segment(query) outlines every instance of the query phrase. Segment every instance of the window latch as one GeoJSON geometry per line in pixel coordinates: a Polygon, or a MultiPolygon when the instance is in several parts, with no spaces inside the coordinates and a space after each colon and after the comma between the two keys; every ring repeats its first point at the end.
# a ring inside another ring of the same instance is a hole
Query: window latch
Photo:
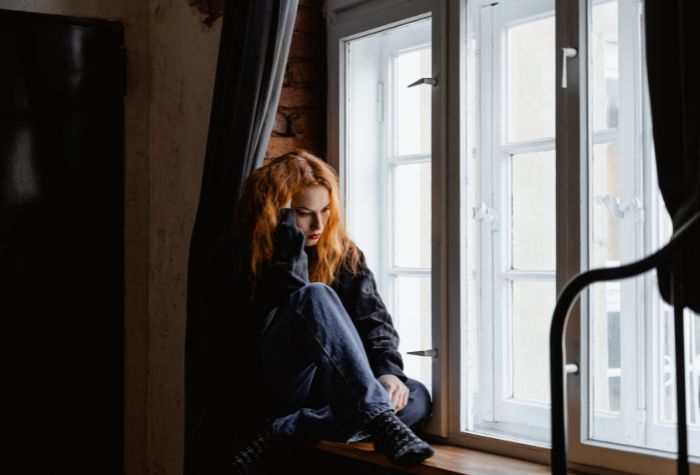
{"type": "Polygon", "coordinates": [[[412,351],[407,352],[407,354],[434,358],[437,357],[438,353],[437,348],[433,348],[428,350],[412,351]]]}
{"type": "Polygon", "coordinates": [[[634,212],[640,221],[643,219],[643,206],[641,200],[635,196],[631,196],[625,199],[624,199],[606,194],[607,195],[598,195],[595,199],[596,204],[603,205],[610,210],[611,213],[618,219],[623,219],[628,212],[634,212]]]}
{"type": "Polygon", "coordinates": [[[567,60],[571,58],[571,59],[576,58],[578,54],[577,49],[568,47],[564,47],[566,48],[562,48],[562,67],[561,88],[567,88],[567,60]]]}
{"type": "Polygon", "coordinates": [[[477,221],[492,222],[496,226],[496,214],[495,210],[487,205],[482,201],[479,207],[472,207],[472,218],[477,221]]]}
{"type": "Polygon", "coordinates": [[[422,84],[429,84],[433,86],[437,86],[437,77],[431,77],[429,78],[422,78],[407,86],[407,87],[411,87],[416,86],[422,84]]]}

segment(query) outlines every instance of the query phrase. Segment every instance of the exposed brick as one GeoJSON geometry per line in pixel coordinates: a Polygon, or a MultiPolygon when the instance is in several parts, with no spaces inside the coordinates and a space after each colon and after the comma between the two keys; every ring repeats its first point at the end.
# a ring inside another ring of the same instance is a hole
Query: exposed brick
{"type": "Polygon", "coordinates": [[[276,117],[266,154],[266,159],[284,154],[295,148],[304,148],[321,157],[325,157],[326,142],[325,135],[325,102],[326,80],[325,0],[300,0],[296,21],[276,117]]]}
{"type": "Polygon", "coordinates": [[[298,4],[300,5],[298,6],[305,6],[309,7],[316,8],[320,11],[323,11],[325,3],[326,3],[325,0],[299,0],[298,4]]]}
{"type": "Polygon", "coordinates": [[[320,112],[302,112],[302,113],[298,113],[291,116],[291,130],[294,135],[300,135],[315,138],[321,137],[325,131],[325,126],[320,112]]]}
{"type": "Polygon", "coordinates": [[[326,78],[323,63],[318,61],[302,61],[302,62],[288,63],[288,74],[290,83],[298,83],[316,85],[325,85],[326,78]]]}
{"type": "Polygon", "coordinates": [[[287,64],[285,68],[285,72],[283,78],[283,82],[282,86],[287,88],[290,84],[290,64],[288,61],[287,64]]]}
{"type": "Polygon", "coordinates": [[[285,135],[289,135],[290,133],[289,121],[288,117],[283,114],[279,112],[277,112],[272,131],[273,134],[285,135]]]}
{"type": "Polygon", "coordinates": [[[301,137],[271,137],[269,143],[266,154],[266,158],[271,157],[276,157],[285,153],[289,152],[295,148],[303,148],[317,154],[323,151],[322,144],[320,142],[301,137]]]}
{"type": "Polygon", "coordinates": [[[325,25],[321,10],[318,5],[299,5],[297,12],[294,30],[297,31],[312,33],[318,33],[324,31],[325,25]]]}
{"type": "Polygon", "coordinates": [[[322,34],[314,34],[302,32],[294,32],[292,38],[289,55],[289,60],[305,59],[314,58],[323,59],[325,56],[325,49],[324,32],[319,32],[322,34]]]}
{"type": "Polygon", "coordinates": [[[296,87],[283,87],[280,96],[279,107],[295,108],[318,109],[324,98],[319,96],[316,91],[312,89],[296,87]]]}

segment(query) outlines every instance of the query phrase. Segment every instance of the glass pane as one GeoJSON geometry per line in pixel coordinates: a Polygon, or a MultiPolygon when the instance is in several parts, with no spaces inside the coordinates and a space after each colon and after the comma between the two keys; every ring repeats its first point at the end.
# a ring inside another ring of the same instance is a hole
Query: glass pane
{"type": "Polygon", "coordinates": [[[507,45],[507,93],[508,115],[507,140],[511,142],[555,136],[555,20],[553,15],[540,19],[519,23],[506,29],[507,45]]]}
{"type": "Polygon", "coordinates": [[[395,218],[394,241],[394,265],[401,267],[412,267],[427,268],[431,266],[431,167],[430,163],[422,163],[418,164],[409,164],[396,166],[394,172],[394,188],[395,192],[394,207],[395,218]]]}
{"type": "Polygon", "coordinates": [[[512,285],[512,310],[513,320],[512,327],[513,394],[513,398],[520,400],[533,401],[546,403],[550,402],[549,350],[549,334],[550,324],[555,302],[555,281],[514,281],[512,285]]]}
{"type": "MultiPolygon", "coordinates": [[[[644,69],[638,43],[642,28],[637,2],[598,1],[593,4],[590,31],[590,82],[593,134],[589,170],[589,251],[591,267],[617,266],[650,254],[668,241],[671,233],[671,223],[658,189],[652,145],[645,145],[644,132],[651,130],[635,82],[644,69]]],[[[672,452],[677,451],[674,352],[673,309],[662,301],[655,272],[651,271],[642,277],[595,285],[589,290],[589,353],[590,437],[596,440],[672,452]]],[[[692,456],[700,454],[700,335],[697,316],[687,311],[684,316],[686,364],[686,399],[688,403],[689,451],[692,456]]]]}
{"type": "Polygon", "coordinates": [[[405,53],[401,53],[397,55],[394,62],[395,66],[396,87],[396,154],[405,155],[427,153],[431,153],[431,100],[432,86],[425,84],[411,87],[407,87],[418,79],[432,77],[431,54],[431,48],[427,47],[405,53]]]}
{"type": "Polygon", "coordinates": [[[431,281],[429,277],[415,277],[402,276],[394,278],[396,289],[393,319],[400,336],[400,349],[404,362],[404,369],[406,374],[422,382],[431,392],[432,382],[431,372],[432,364],[432,358],[405,354],[409,351],[427,350],[432,348],[431,312],[431,281]]]}
{"type": "MultiPolygon", "coordinates": [[[[664,450],[677,451],[675,430],[677,418],[676,406],[674,312],[673,308],[662,300],[658,288],[656,272],[652,271],[650,275],[651,302],[652,310],[650,317],[655,342],[652,347],[658,349],[654,354],[651,369],[652,393],[649,398],[652,409],[652,420],[668,425],[668,433],[651,432],[653,436],[647,445],[664,450]]],[[[689,433],[688,450],[691,455],[700,455],[700,316],[686,308],[684,315],[684,324],[686,367],[686,387],[687,413],[689,433]]],[[[652,228],[652,248],[657,249],[669,240],[672,233],[672,223],[657,187],[655,168],[652,163],[652,173],[655,207],[650,220],[652,228]]]]}
{"type": "Polygon", "coordinates": [[[620,317],[620,282],[611,282],[610,283],[593,285],[590,292],[591,298],[591,310],[592,316],[591,323],[593,376],[593,400],[595,412],[617,413],[620,409],[620,387],[622,375],[621,362],[620,317]]]}
{"type": "MultiPolygon", "coordinates": [[[[621,261],[620,220],[613,211],[619,206],[620,184],[619,178],[620,162],[618,145],[614,143],[598,144],[593,146],[591,169],[591,190],[593,201],[591,205],[590,227],[591,239],[591,267],[609,267],[619,265],[621,261]]],[[[633,251],[630,256],[634,258],[633,251]]]]}
{"type": "Polygon", "coordinates": [[[591,76],[590,81],[593,130],[610,129],[618,127],[619,101],[619,66],[618,43],[618,1],[608,1],[594,4],[592,10],[591,35],[591,76]]]}
{"type": "MultiPolygon", "coordinates": [[[[661,320],[659,339],[660,357],[657,363],[658,371],[657,377],[660,382],[657,388],[658,393],[657,397],[660,404],[660,417],[661,421],[675,424],[677,419],[676,408],[675,382],[674,329],[673,319],[674,315],[673,307],[658,299],[658,303],[661,320]]],[[[700,427],[700,317],[690,310],[686,309],[684,313],[686,343],[685,347],[687,376],[686,381],[686,396],[689,402],[687,415],[689,424],[696,428],[700,427]]]]}
{"type": "Polygon", "coordinates": [[[555,151],[549,151],[512,155],[512,197],[511,224],[513,268],[524,270],[555,270],[556,261],[555,238],[555,151]]]}
{"type": "MultiPolygon", "coordinates": [[[[415,130],[428,128],[420,133],[430,138],[430,114],[422,109],[426,102],[421,97],[431,86],[420,86],[397,91],[396,76],[403,81],[414,80],[412,72],[419,73],[429,55],[431,40],[431,18],[423,19],[363,36],[345,43],[345,73],[344,107],[345,115],[343,119],[346,149],[345,169],[338,170],[345,185],[345,198],[346,224],[350,237],[363,251],[370,267],[374,271],[380,292],[386,293],[391,286],[389,272],[395,252],[390,243],[389,231],[396,218],[390,215],[395,192],[392,186],[387,159],[392,153],[393,144],[398,134],[405,145],[416,139],[425,148],[425,142],[415,130]],[[402,108],[400,116],[407,119],[401,121],[404,132],[397,134],[396,130],[395,107],[397,97],[402,97],[398,105],[402,108]],[[428,121],[416,119],[426,116],[428,121]]],[[[421,239],[420,234],[414,234],[413,242],[421,239]]]]}

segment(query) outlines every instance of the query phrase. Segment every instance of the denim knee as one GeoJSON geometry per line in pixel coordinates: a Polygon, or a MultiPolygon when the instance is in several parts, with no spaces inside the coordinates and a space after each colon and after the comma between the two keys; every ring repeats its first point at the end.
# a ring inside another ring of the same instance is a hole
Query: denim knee
{"type": "Polygon", "coordinates": [[[307,299],[315,300],[318,299],[333,298],[338,299],[337,295],[331,287],[321,282],[310,282],[296,290],[291,296],[291,298],[300,301],[307,299]]]}
{"type": "MultiPolygon", "coordinates": [[[[336,292],[329,286],[323,283],[317,282],[313,282],[305,285],[294,292],[290,297],[290,304],[302,313],[310,313],[303,310],[309,308],[316,310],[323,309],[328,310],[332,310],[336,313],[345,314],[346,312],[336,292]]],[[[316,314],[317,312],[311,312],[316,314]]]]}

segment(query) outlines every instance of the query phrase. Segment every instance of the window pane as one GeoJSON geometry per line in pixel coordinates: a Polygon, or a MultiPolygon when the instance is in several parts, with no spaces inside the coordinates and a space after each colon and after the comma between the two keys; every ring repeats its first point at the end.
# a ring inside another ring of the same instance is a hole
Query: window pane
{"type": "MultiPolygon", "coordinates": [[[[414,68],[423,67],[430,50],[431,18],[422,19],[363,36],[345,43],[346,53],[344,68],[344,116],[343,120],[346,152],[343,170],[339,170],[345,189],[346,224],[350,236],[363,251],[371,268],[375,274],[380,292],[387,292],[391,284],[389,273],[395,254],[389,232],[396,220],[393,214],[394,189],[392,184],[393,174],[387,159],[392,155],[393,145],[399,135],[406,144],[420,135],[414,131],[427,124],[428,131],[422,133],[430,138],[429,103],[427,112],[419,108],[418,112],[401,109],[402,114],[396,114],[396,98],[401,97],[400,106],[410,103],[417,107],[423,103],[414,99],[422,94],[421,89],[430,90],[430,86],[420,86],[398,91],[396,76],[403,78],[414,68]],[[400,135],[396,129],[398,125],[393,117],[410,115],[409,122],[401,121],[407,131],[400,135]],[[428,121],[419,121],[411,125],[410,120],[426,116],[428,121]],[[413,95],[406,99],[405,92],[413,95]]],[[[421,239],[416,233],[412,241],[421,239]]]]}
{"type": "Polygon", "coordinates": [[[394,173],[394,188],[395,192],[394,209],[395,216],[394,247],[395,265],[402,267],[413,267],[426,268],[431,266],[431,167],[430,163],[396,165],[394,173]]]}
{"type": "Polygon", "coordinates": [[[347,228],[351,239],[363,250],[399,334],[406,375],[422,382],[431,390],[432,358],[407,355],[407,351],[432,349],[430,268],[431,262],[431,176],[430,151],[432,86],[405,87],[420,78],[431,76],[431,18],[424,18],[347,41],[344,67],[344,128],[346,153],[341,178],[345,182],[347,228]],[[419,276],[396,273],[394,266],[422,268],[419,276]],[[391,160],[397,153],[426,155],[408,160],[391,160]]]}
{"type": "Polygon", "coordinates": [[[611,282],[604,284],[595,284],[591,289],[592,320],[591,325],[593,347],[592,360],[594,378],[593,383],[593,398],[595,412],[617,413],[620,409],[620,383],[623,376],[621,368],[620,313],[620,282],[611,282]]]}
{"type": "Polygon", "coordinates": [[[508,141],[511,142],[555,136],[555,24],[554,15],[537,20],[524,22],[507,28],[507,61],[508,141]]]}
{"type": "Polygon", "coordinates": [[[394,321],[400,336],[400,350],[403,357],[406,374],[422,382],[431,392],[432,382],[431,374],[432,358],[406,354],[405,352],[432,349],[431,312],[431,281],[429,277],[415,277],[401,276],[395,278],[396,291],[394,309],[394,321]]]}
{"type": "Polygon", "coordinates": [[[395,60],[397,93],[396,104],[396,154],[401,155],[431,153],[431,98],[432,86],[423,84],[409,88],[408,85],[421,78],[432,77],[431,54],[431,48],[427,47],[410,52],[398,54],[395,60]]]}
{"type": "MultiPolygon", "coordinates": [[[[590,223],[591,241],[591,267],[609,267],[618,265],[621,261],[620,230],[620,217],[615,215],[614,210],[619,207],[620,187],[619,175],[620,165],[619,149],[616,143],[594,145],[593,149],[591,169],[591,188],[592,198],[590,223]]],[[[628,253],[634,259],[634,253],[628,253]]]]}
{"type": "MultiPolygon", "coordinates": [[[[589,254],[591,267],[610,267],[637,260],[662,246],[670,237],[670,220],[657,187],[652,144],[646,144],[645,135],[651,132],[641,85],[644,57],[641,50],[642,26],[638,2],[597,1],[593,3],[590,29],[590,75],[589,82],[593,145],[589,159],[589,254]]],[[[673,452],[677,451],[674,355],[673,309],[661,300],[654,271],[641,277],[594,285],[589,292],[589,402],[590,437],[595,440],[673,452]]],[[[687,389],[690,454],[700,454],[700,354],[698,350],[697,317],[688,312],[685,317],[686,385],[687,389]]]]}
{"type": "Polygon", "coordinates": [[[513,349],[512,353],[513,369],[513,395],[514,399],[548,403],[550,399],[549,364],[549,332],[551,319],[555,301],[555,285],[553,281],[514,281],[512,287],[513,349]]]}
{"type": "Polygon", "coordinates": [[[512,207],[511,224],[513,268],[524,270],[555,270],[556,260],[555,251],[555,151],[549,151],[512,155],[512,207]]]}
{"type": "Polygon", "coordinates": [[[618,1],[609,1],[602,3],[594,4],[592,9],[591,40],[591,103],[593,126],[594,130],[609,129],[618,127],[619,99],[619,67],[618,44],[618,1]]]}

